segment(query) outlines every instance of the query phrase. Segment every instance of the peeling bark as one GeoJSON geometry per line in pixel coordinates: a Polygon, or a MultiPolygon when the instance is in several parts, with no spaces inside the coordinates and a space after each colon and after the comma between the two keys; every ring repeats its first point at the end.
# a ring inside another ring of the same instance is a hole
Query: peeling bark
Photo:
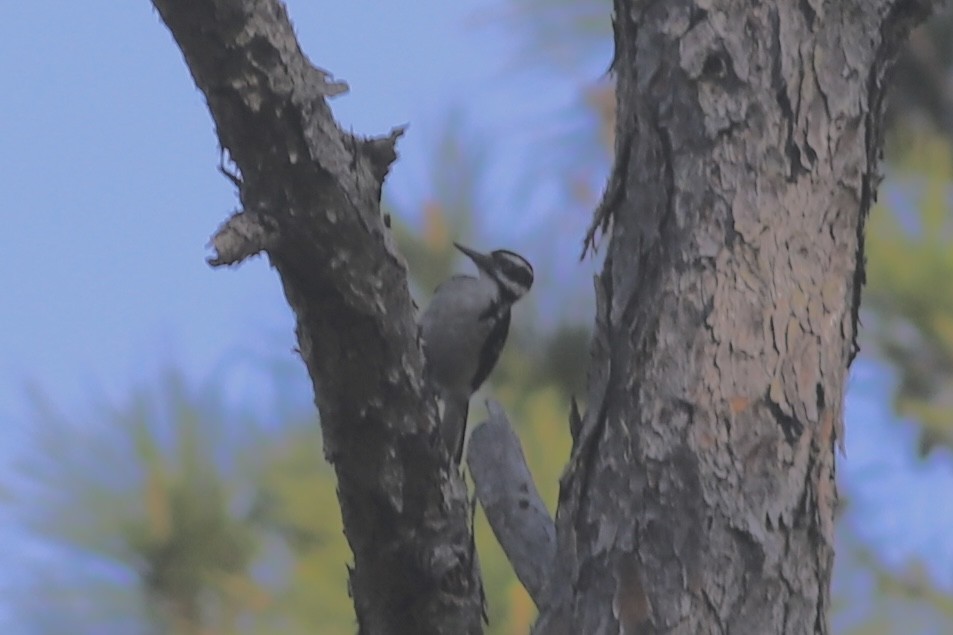
{"type": "Polygon", "coordinates": [[[422,362],[405,266],[380,215],[381,184],[393,160],[399,129],[380,139],[362,139],[342,131],[334,121],[325,99],[347,89],[309,62],[300,49],[282,4],[275,0],[152,0],[182,51],[197,87],[204,93],[222,145],[241,172],[235,178],[243,210],[228,220],[213,237],[213,265],[235,264],[263,250],[277,270],[297,323],[298,347],[312,380],[320,414],[326,455],[335,468],[345,533],[355,558],[349,581],[361,634],[481,633],[482,591],[472,543],[469,505],[465,485],[450,461],[438,434],[435,405],[423,395],[422,362]]]}
{"type": "Polygon", "coordinates": [[[930,2],[883,0],[749,2],[745,0],[675,0],[671,2],[615,1],[617,133],[615,167],[586,243],[612,226],[605,267],[597,282],[598,312],[587,410],[563,481],[557,518],[557,599],[536,625],[538,633],[829,634],[829,587],[833,558],[835,446],[843,441],[843,395],[848,366],[856,353],[857,314],[863,278],[863,227],[877,188],[886,72],[907,29],[929,13],[930,2]]]}

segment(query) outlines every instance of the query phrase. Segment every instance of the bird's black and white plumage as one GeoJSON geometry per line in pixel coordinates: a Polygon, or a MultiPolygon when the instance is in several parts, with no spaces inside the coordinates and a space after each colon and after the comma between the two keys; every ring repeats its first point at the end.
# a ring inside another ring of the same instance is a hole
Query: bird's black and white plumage
{"type": "Polygon", "coordinates": [[[444,411],[441,420],[441,432],[453,460],[458,464],[461,458],[470,396],[482,385],[497,362],[508,334],[511,306],[531,288],[533,281],[533,268],[524,258],[511,251],[499,250],[484,254],[455,243],[456,247],[476,264],[480,276],[455,275],[440,285],[419,321],[428,381],[442,402],[444,411]]]}

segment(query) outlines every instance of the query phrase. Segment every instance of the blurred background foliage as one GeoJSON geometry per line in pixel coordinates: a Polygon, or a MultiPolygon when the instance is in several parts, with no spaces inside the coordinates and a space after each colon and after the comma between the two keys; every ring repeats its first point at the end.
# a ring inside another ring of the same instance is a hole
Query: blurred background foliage
{"type": "MultiPolygon", "coordinates": [[[[96,407],[88,417],[58,413],[36,389],[30,435],[13,481],[0,484],[0,500],[9,519],[30,536],[34,551],[18,556],[24,575],[11,593],[36,633],[127,633],[189,635],[352,633],[356,628],[345,581],[349,554],[342,532],[332,472],[322,457],[319,423],[311,410],[282,403],[282,389],[258,417],[226,406],[216,381],[191,389],[173,368],[149,386],[132,389],[126,404],[96,407]]],[[[894,404],[897,417],[917,425],[920,457],[938,456],[953,471],[953,218],[950,213],[953,172],[953,16],[949,9],[915,32],[899,63],[890,116],[886,188],[897,196],[883,196],[868,225],[868,285],[864,298],[863,357],[886,364],[897,377],[894,404]]],[[[555,508],[558,477],[570,450],[566,419],[571,395],[584,395],[590,289],[586,277],[558,275],[567,265],[592,272],[599,263],[574,264],[582,232],[570,242],[544,232],[525,248],[539,271],[537,288],[517,310],[510,342],[485,392],[501,399],[517,426],[546,504],[555,508]]],[[[415,210],[390,207],[396,236],[410,268],[414,295],[421,306],[440,280],[466,266],[451,247],[454,239],[480,247],[497,247],[504,229],[488,225],[478,212],[489,188],[485,170],[495,159],[459,113],[451,113],[436,138],[426,195],[415,210]]],[[[836,630],[843,634],[953,633],[953,592],[935,581],[918,561],[890,567],[858,538],[848,491],[840,515],[834,596],[836,630]]],[[[516,41],[515,68],[580,75],[611,48],[608,0],[513,0],[478,17],[477,28],[502,29],[516,41]]],[[[613,88],[608,76],[579,83],[577,108],[539,154],[547,158],[526,179],[546,177],[559,185],[560,214],[584,214],[596,203],[611,156],[614,106],[613,88]]],[[[479,514],[477,533],[493,635],[526,634],[536,612],[479,514]]],[[[273,361],[276,385],[300,370],[273,361]]],[[[953,527],[939,528],[953,543],[953,527]]],[[[484,414],[474,406],[472,420],[484,414]]]]}

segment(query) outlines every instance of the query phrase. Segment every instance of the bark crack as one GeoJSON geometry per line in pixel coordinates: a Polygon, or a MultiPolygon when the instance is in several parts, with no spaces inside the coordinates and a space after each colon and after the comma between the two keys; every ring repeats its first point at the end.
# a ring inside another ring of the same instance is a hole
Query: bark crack
{"type": "Polygon", "coordinates": [[[796,113],[790,97],[782,68],[783,60],[785,53],[782,37],[780,11],[776,8],[772,8],[770,13],[772,28],[773,59],[771,81],[780,110],[780,114],[785,126],[784,150],[787,156],[790,171],[788,177],[790,181],[796,180],[798,173],[802,170],[801,161],[801,152],[795,140],[795,133],[796,113]]]}

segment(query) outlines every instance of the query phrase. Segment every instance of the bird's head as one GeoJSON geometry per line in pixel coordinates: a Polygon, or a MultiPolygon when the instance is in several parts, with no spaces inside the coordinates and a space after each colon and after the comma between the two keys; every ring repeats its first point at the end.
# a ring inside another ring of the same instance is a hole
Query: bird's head
{"type": "Polygon", "coordinates": [[[534,278],[533,268],[527,260],[518,254],[509,250],[499,249],[485,254],[457,243],[453,243],[455,247],[473,261],[477,267],[481,275],[493,279],[499,287],[502,294],[513,303],[528,292],[532,286],[534,278]]]}

